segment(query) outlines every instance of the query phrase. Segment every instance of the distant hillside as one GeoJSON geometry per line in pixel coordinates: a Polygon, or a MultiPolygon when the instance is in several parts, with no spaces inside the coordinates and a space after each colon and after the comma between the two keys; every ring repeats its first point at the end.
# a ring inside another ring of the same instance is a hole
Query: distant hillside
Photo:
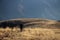
{"type": "Polygon", "coordinates": [[[22,18],[18,19],[13,19],[0,21],[0,23],[7,21],[19,21],[23,22],[24,26],[26,27],[30,27],[34,28],[35,27],[48,28],[60,28],[60,22],[55,20],[42,19],[36,18],[22,18]]]}

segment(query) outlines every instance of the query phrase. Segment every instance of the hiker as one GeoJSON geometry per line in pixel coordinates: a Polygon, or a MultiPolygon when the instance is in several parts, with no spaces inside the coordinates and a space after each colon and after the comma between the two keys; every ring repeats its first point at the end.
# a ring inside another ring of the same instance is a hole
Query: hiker
{"type": "Polygon", "coordinates": [[[20,25],[20,28],[21,32],[22,32],[24,25],[22,22],[20,25]]]}

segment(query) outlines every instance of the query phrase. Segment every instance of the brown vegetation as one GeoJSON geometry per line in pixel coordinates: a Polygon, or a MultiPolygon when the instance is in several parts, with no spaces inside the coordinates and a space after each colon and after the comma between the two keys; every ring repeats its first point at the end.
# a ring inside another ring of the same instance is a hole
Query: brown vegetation
{"type": "MultiPolygon", "coordinates": [[[[24,25],[26,26],[24,27],[22,32],[19,31],[21,30],[17,27],[13,28],[14,29],[8,28],[4,28],[6,29],[0,28],[0,40],[60,40],[60,23],[56,21],[52,20],[48,20],[40,19],[23,19],[25,20],[21,19],[18,19],[19,20],[26,23],[24,25]]],[[[15,20],[14,18],[13,22],[15,20]]],[[[12,21],[12,20],[11,19],[11,21],[12,21]]],[[[17,19],[16,19],[16,20],[17,20],[17,19]]]]}

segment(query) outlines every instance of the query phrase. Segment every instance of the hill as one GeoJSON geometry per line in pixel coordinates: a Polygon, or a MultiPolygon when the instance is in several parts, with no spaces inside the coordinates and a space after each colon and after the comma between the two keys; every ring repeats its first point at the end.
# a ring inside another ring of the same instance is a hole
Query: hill
{"type": "Polygon", "coordinates": [[[17,27],[15,27],[12,29],[8,27],[4,29],[5,28],[0,28],[0,40],[60,40],[60,22],[59,22],[55,20],[42,19],[36,18],[22,18],[20,19],[5,20],[1,21],[0,22],[1,23],[5,21],[17,21],[15,20],[20,21],[24,23],[24,27],[22,32],[19,31],[21,30],[17,27]]]}

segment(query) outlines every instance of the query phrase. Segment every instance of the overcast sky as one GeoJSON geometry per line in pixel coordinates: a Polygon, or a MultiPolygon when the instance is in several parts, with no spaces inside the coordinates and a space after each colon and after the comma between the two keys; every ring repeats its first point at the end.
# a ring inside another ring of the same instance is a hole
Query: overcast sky
{"type": "Polygon", "coordinates": [[[0,0],[0,20],[6,20],[16,18],[44,18],[49,19],[60,20],[60,0],[25,0],[23,1],[23,5],[21,5],[21,0],[0,0]]]}

